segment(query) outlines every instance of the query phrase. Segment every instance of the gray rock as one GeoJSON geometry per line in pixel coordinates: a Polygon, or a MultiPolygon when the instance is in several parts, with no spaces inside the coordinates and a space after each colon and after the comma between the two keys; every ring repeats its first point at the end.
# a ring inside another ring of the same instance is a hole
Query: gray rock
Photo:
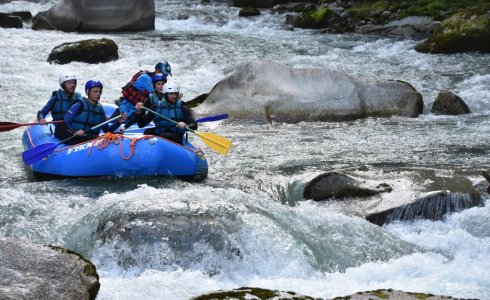
{"type": "Polygon", "coordinates": [[[98,40],[96,39],[85,40],[71,43],[64,43],[54,48],[48,57],[48,62],[52,63],[65,64],[73,61],[77,61],[89,63],[99,63],[106,62],[118,59],[118,47],[113,40],[103,38],[98,40]]]}
{"type": "Polygon", "coordinates": [[[455,115],[472,113],[466,104],[460,97],[449,91],[441,91],[438,95],[431,108],[431,113],[441,115],[455,115]]]}
{"type": "Polygon", "coordinates": [[[361,292],[347,296],[333,298],[336,300],[381,300],[385,299],[400,300],[418,300],[422,299],[427,300],[457,300],[462,298],[454,298],[450,296],[435,295],[431,294],[415,292],[406,292],[398,290],[388,289],[380,289],[371,291],[361,292]]]}
{"type": "Polygon", "coordinates": [[[0,299],[95,299],[100,287],[99,278],[94,265],[76,253],[59,247],[45,246],[22,240],[0,237],[0,299]]]}
{"type": "Polygon", "coordinates": [[[431,18],[427,17],[415,16],[410,16],[399,20],[392,21],[384,25],[373,25],[359,26],[356,31],[359,33],[368,34],[384,34],[401,36],[416,37],[426,37],[441,23],[435,22],[431,18]]]}
{"type": "Polygon", "coordinates": [[[140,0],[136,1],[130,0],[61,0],[48,10],[38,13],[34,18],[32,28],[36,30],[42,29],[53,30],[60,30],[69,32],[76,31],[94,32],[115,31],[129,31],[150,30],[154,30],[155,10],[155,5],[154,0],[140,0]]]}
{"type": "Polygon", "coordinates": [[[372,223],[380,226],[395,221],[412,221],[416,219],[424,219],[439,220],[443,218],[445,214],[452,212],[457,212],[476,206],[482,206],[484,203],[480,194],[476,193],[462,193],[446,191],[436,191],[415,200],[411,203],[367,215],[366,219],[372,223]]]}
{"type": "Polygon", "coordinates": [[[270,61],[255,61],[241,64],[214,86],[204,103],[195,109],[200,113],[205,114],[217,111],[227,111],[231,117],[240,118],[262,118],[273,121],[286,122],[344,120],[349,120],[368,117],[387,117],[395,115],[410,117],[416,117],[423,111],[423,102],[421,94],[414,89],[411,85],[400,81],[380,81],[368,83],[353,78],[341,71],[326,69],[300,69],[294,68],[270,61]]]}

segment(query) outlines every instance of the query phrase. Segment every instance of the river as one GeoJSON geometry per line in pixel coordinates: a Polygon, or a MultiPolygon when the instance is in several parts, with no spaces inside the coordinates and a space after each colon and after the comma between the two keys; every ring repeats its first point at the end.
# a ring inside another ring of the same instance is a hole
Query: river
{"type": "MultiPolygon", "coordinates": [[[[379,227],[371,224],[344,206],[306,201],[295,190],[297,179],[306,175],[335,170],[370,180],[387,182],[401,192],[383,197],[412,197],[437,189],[450,189],[453,181],[482,182],[481,171],[490,169],[490,55],[474,53],[446,55],[421,54],[413,50],[416,40],[352,34],[339,35],[307,30],[289,30],[284,24],[284,15],[265,12],[257,18],[238,18],[238,9],[219,2],[208,4],[190,0],[176,1],[156,0],[157,19],[155,31],[132,33],[87,34],[0,28],[0,63],[0,121],[30,122],[57,87],[58,73],[72,72],[80,76],[79,91],[87,79],[100,79],[104,85],[103,99],[111,101],[119,97],[120,89],[139,68],[151,69],[158,60],[169,60],[173,71],[172,80],[180,84],[187,101],[208,91],[239,63],[259,59],[273,60],[297,68],[327,68],[344,71],[354,77],[368,81],[394,79],[410,82],[424,97],[424,113],[417,118],[374,118],[345,122],[324,122],[288,124],[230,120],[203,124],[199,130],[214,132],[233,140],[233,148],[226,158],[208,150],[209,178],[198,184],[163,178],[122,178],[82,179],[35,182],[29,169],[22,164],[21,128],[0,134],[0,235],[23,238],[45,244],[55,244],[75,250],[89,258],[97,267],[101,283],[98,299],[186,299],[213,290],[250,286],[292,291],[316,297],[329,298],[367,290],[389,288],[469,298],[490,299],[490,203],[449,215],[441,221],[418,220],[379,227]],[[112,38],[119,46],[119,60],[103,64],[72,63],[65,65],[48,64],[47,58],[52,49],[61,43],[101,37],[112,38]],[[473,114],[459,116],[435,116],[429,113],[432,102],[441,90],[451,90],[464,99],[473,114]],[[118,215],[141,214],[138,241],[110,234],[118,215]],[[147,216],[153,214],[160,216],[154,220],[147,216]]],[[[55,1],[14,1],[0,5],[1,12],[28,10],[34,14],[51,6],[55,1]]],[[[197,138],[195,144],[205,147],[197,138]]]]}

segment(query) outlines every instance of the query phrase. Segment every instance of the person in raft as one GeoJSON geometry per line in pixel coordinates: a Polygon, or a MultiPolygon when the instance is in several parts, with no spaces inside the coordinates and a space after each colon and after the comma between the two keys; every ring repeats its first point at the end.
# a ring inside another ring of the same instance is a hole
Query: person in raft
{"type": "MultiPolygon", "coordinates": [[[[60,89],[52,92],[52,96],[46,104],[37,114],[37,119],[40,124],[46,124],[46,117],[50,111],[53,121],[59,121],[63,119],[70,106],[77,100],[81,100],[82,96],[79,92],[75,92],[77,85],[77,77],[72,74],[60,74],[59,79],[60,89]]],[[[54,135],[59,138],[66,129],[66,125],[63,123],[57,123],[55,126],[55,130],[54,135]]]]}
{"type": "Polygon", "coordinates": [[[93,131],[89,131],[90,128],[106,121],[106,115],[103,107],[99,102],[103,88],[102,82],[95,80],[88,80],[85,85],[85,91],[87,95],[87,98],[83,97],[72,104],[65,115],[64,122],[66,125],[66,130],[61,137],[57,137],[63,140],[74,135],[78,136],[66,143],[72,145],[94,139],[98,137],[101,129],[105,132],[112,132],[118,128],[126,119],[126,115],[122,113],[122,117],[112,123],[106,124],[93,131]]]}
{"type": "MultiPolygon", "coordinates": [[[[160,101],[164,100],[163,86],[167,83],[167,76],[163,74],[156,74],[152,76],[153,92],[143,101],[143,106],[151,109],[151,106],[158,103],[160,101]]],[[[141,111],[138,113],[133,115],[126,123],[121,125],[119,133],[124,134],[125,129],[130,127],[141,119],[141,115],[148,113],[145,111],[141,111]]],[[[145,131],[145,134],[154,134],[154,128],[150,128],[145,131]]]]}
{"type": "Polygon", "coordinates": [[[138,103],[144,103],[146,99],[153,90],[152,80],[152,76],[158,74],[162,74],[166,76],[171,75],[171,68],[167,61],[156,63],[154,72],[150,72],[146,70],[140,71],[134,75],[130,81],[122,89],[122,96],[119,101],[118,105],[118,109],[114,112],[113,116],[117,116],[121,112],[125,113],[129,119],[135,112],[135,105],[138,103]]]}
{"type": "MultiPolygon", "coordinates": [[[[180,87],[174,83],[166,83],[163,87],[163,99],[152,105],[150,109],[161,115],[162,115],[179,123],[176,125],[150,112],[146,114],[142,114],[143,103],[137,103],[136,108],[137,112],[140,117],[138,125],[141,129],[153,120],[155,125],[154,131],[154,135],[160,136],[176,143],[183,144],[183,137],[187,127],[196,130],[198,126],[189,108],[185,107],[183,101],[179,99],[180,87]]],[[[156,91],[153,97],[158,97],[156,91]]]]}

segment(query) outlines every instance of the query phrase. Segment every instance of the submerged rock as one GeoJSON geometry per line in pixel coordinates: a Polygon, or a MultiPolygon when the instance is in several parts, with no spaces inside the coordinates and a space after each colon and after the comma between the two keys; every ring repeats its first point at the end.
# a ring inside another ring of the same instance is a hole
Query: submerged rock
{"type": "Polygon", "coordinates": [[[61,0],[48,10],[38,13],[34,18],[32,28],[36,30],[44,29],[51,30],[60,30],[69,32],[76,31],[102,32],[107,31],[127,31],[150,30],[154,30],[155,12],[155,5],[154,0],[140,0],[136,1],[130,0],[61,0]]]}
{"type": "Polygon", "coordinates": [[[65,43],[58,46],[53,49],[48,58],[48,62],[52,63],[65,64],[75,61],[90,63],[99,63],[106,62],[118,59],[118,45],[112,40],[103,38],[98,40],[96,39],[85,40],[71,43],[65,43]]]}
{"type": "Polygon", "coordinates": [[[477,51],[486,53],[490,53],[490,4],[488,2],[456,14],[442,22],[440,27],[436,29],[430,38],[422,43],[416,45],[415,50],[420,52],[435,53],[456,53],[472,51],[477,51]]]}
{"type": "Polygon", "coordinates": [[[241,64],[214,86],[203,104],[196,109],[204,113],[216,111],[227,111],[231,117],[240,118],[254,118],[259,117],[268,120],[283,122],[318,121],[333,121],[349,120],[368,117],[387,117],[395,115],[410,117],[416,117],[423,111],[423,102],[421,94],[414,89],[410,84],[400,81],[380,81],[368,83],[353,78],[342,71],[326,69],[300,69],[294,68],[270,61],[255,61],[241,64]]]}
{"type": "Polygon", "coordinates": [[[405,204],[401,206],[378,212],[367,215],[366,219],[372,223],[380,226],[395,221],[412,221],[416,219],[420,219],[441,220],[447,213],[458,212],[476,206],[483,206],[483,201],[481,195],[477,193],[462,193],[446,191],[437,191],[415,200],[411,203],[405,204]]]}
{"type": "Polygon", "coordinates": [[[240,229],[233,216],[215,216],[207,213],[193,214],[186,214],[168,213],[156,210],[145,211],[129,212],[119,214],[111,218],[99,226],[97,230],[97,237],[101,242],[103,247],[110,247],[115,263],[124,270],[136,266],[161,270],[177,267],[185,269],[198,265],[208,266],[205,271],[213,274],[220,273],[221,264],[216,264],[211,261],[207,263],[207,259],[212,260],[214,256],[209,253],[219,253],[222,259],[234,260],[242,255],[231,236],[240,229]]]}
{"type": "Polygon", "coordinates": [[[2,299],[95,299],[100,287],[99,278],[94,265],[83,257],[72,251],[58,247],[35,244],[29,241],[0,237],[0,294],[2,299]]]}
{"type": "Polygon", "coordinates": [[[472,113],[466,104],[460,97],[449,91],[440,92],[433,104],[431,109],[431,113],[441,115],[456,115],[472,113]]]}

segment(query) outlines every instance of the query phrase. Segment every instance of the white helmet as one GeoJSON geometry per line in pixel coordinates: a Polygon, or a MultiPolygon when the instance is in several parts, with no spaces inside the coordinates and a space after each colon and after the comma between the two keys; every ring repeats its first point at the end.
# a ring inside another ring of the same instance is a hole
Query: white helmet
{"type": "Polygon", "coordinates": [[[174,83],[166,83],[163,87],[163,93],[180,93],[180,89],[178,85],[174,83]]]}
{"type": "Polygon", "coordinates": [[[59,77],[59,84],[61,85],[66,81],[73,80],[77,80],[76,76],[72,74],[61,74],[59,77]]]}

